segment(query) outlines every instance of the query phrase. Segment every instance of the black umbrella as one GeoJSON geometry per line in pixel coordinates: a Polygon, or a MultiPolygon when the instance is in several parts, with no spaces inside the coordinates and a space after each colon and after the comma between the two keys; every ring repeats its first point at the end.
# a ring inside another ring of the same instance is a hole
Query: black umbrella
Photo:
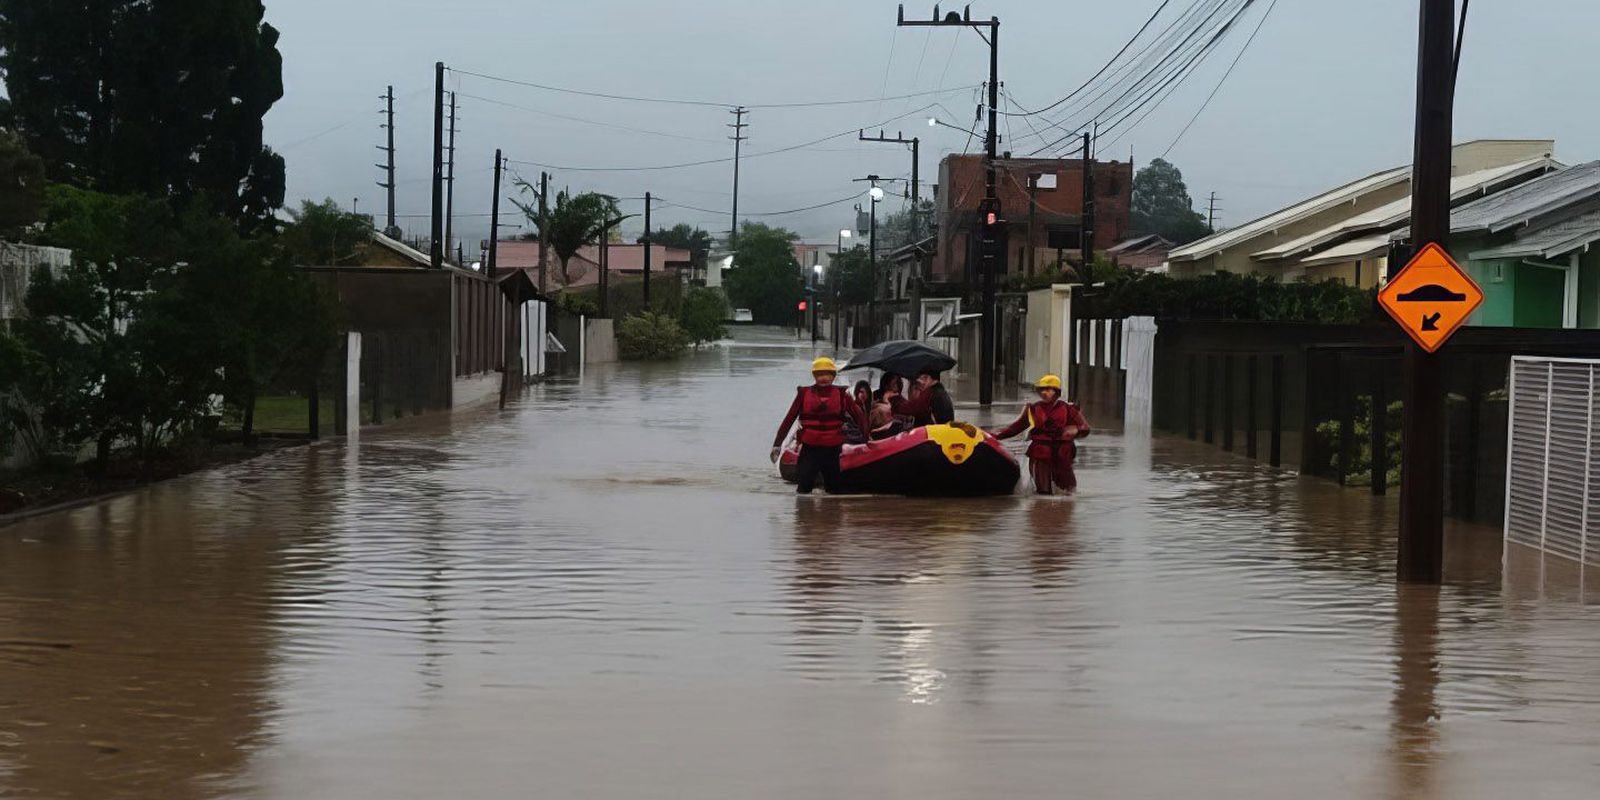
{"type": "Polygon", "coordinates": [[[952,369],[957,363],[956,359],[941,351],[920,342],[908,340],[894,340],[872,346],[855,355],[844,369],[849,370],[871,368],[908,377],[915,376],[925,370],[930,369],[941,372],[952,369]]]}

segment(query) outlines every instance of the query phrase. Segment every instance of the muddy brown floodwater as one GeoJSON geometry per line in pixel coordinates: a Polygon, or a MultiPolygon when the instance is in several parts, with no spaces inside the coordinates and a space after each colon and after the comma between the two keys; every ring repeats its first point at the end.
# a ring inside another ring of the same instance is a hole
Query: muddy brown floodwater
{"type": "Polygon", "coordinates": [[[962,798],[1593,798],[1600,795],[1600,615],[1581,594],[1503,580],[1495,531],[1454,531],[1447,587],[1397,591],[1392,581],[1394,502],[1271,471],[1185,442],[1099,436],[1084,444],[1077,498],[965,500],[795,498],[765,462],[771,435],[812,352],[769,332],[670,366],[620,366],[537,388],[520,404],[413,422],[342,444],[285,452],[0,531],[0,798],[962,798]]]}

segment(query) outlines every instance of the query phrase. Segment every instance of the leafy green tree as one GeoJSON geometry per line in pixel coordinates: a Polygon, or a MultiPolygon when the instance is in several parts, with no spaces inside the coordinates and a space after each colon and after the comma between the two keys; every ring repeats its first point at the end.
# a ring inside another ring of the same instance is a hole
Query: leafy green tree
{"type": "MultiPolygon", "coordinates": [[[[688,250],[691,255],[691,263],[694,269],[703,270],[713,243],[711,234],[700,228],[681,223],[671,228],[658,228],[651,238],[652,243],[668,247],[688,250]]],[[[637,241],[643,243],[642,235],[637,241]]]]}
{"type": "Polygon", "coordinates": [[[935,214],[934,204],[928,200],[922,200],[916,212],[909,208],[888,215],[880,219],[878,225],[878,244],[880,255],[886,255],[906,245],[915,243],[918,239],[933,234],[935,214]]]}
{"type": "Polygon", "coordinates": [[[828,284],[826,291],[831,294],[836,293],[838,304],[847,306],[868,303],[873,297],[874,281],[869,254],[865,247],[858,246],[834,256],[826,277],[828,284]]]}
{"type": "Polygon", "coordinates": [[[726,337],[724,322],[727,317],[728,305],[725,295],[716,288],[695,287],[690,289],[683,298],[679,313],[679,322],[691,341],[697,348],[702,343],[715,341],[726,337]]]}
{"type": "Polygon", "coordinates": [[[1177,244],[1184,244],[1208,235],[1209,230],[1203,216],[1193,208],[1193,203],[1180,171],[1168,161],[1158,158],[1137,172],[1133,184],[1131,218],[1132,231],[1137,235],[1157,234],[1177,244]]]}
{"type": "Polygon", "coordinates": [[[44,202],[45,181],[43,160],[29,152],[22,140],[14,132],[0,130],[0,236],[15,236],[26,226],[39,220],[44,202]]]}
{"type": "Polygon", "coordinates": [[[764,324],[784,324],[792,319],[796,302],[802,297],[803,285],[802,271],[791,246],[800,239],[794,232],[757,223],[745,222],[735,241],[734,265],[723,280],[730,300],[739,308],[750,308],[754,321],[764,324]]]}
{"type": "Polygon", "coordinates": [[[305,266],[349,266],[362,264],[371,241],[372,227],[370,218],[342,210],[332,198],[319,203],[303,201],[300,210],[291,212],[293,222],[285,227],[278,238],[287,257],[295,264],[305,266]]]}
{"type": "Polygon", "coordinates": [[[558,192],[554,204],[547,206],[547,219],[540,220],[536,186],[524,180],[518,180],[516,184],[528,200],[512,200],[526,216],[535,235],[542,232],[547,234],[550,246],[560,263],[560,269],[557,274],[558,283],[564,286],[574,279],[569,273],[569,262],[583,247],[596,242],[620,221],[616,198],[591,191],[573,195],[566,191],[558,192]]]}
{"type": "Polygon", "coordinates": [[[32,0],[0,0],[0,64],[10,100],[8,123],[44,161],[51,179],[115,194],[137,194],[186,200],[204,194],[248,231],[269,228],[284,196],[284,162],[263,143],[263,117],[283,94],[277,30],[265,23],[262,0],[82,0],[73,3],[32,0]]]}

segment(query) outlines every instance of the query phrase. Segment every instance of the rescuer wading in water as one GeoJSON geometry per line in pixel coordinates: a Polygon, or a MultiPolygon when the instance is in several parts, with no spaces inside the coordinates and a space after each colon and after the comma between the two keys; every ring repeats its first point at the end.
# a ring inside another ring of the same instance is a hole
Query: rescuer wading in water
{"type": "Polygon", "coordinates": [[[801,445],[798,461],[798,494],[812,493],[819,475],[829,493],[836,490],[840,473],[840,455],[846,439],[844,426],[847,420],[853,422],[862,433],[869,430],[865,414],[846,390],[835,384],[838,369],[832,359],[824,357],[815,360],[811,366],[815,384],[797,388],[796,396],[777,433],[771,453],[772,461],[777,462],[784,441],[792,425],[798,420],[801,427],[797,437],[801,445]]]}
{"type": "Polygon", "coordinates": [[[1030,429],[1028,453],[1030,471],[1037,494],[1053,494],[1053,487],[1066,491],[1075,490],[1077,484],[1073,465],[1076,451],[1075,441],[1090,434],[1090,426],[1077,406],[1062,400],[1060,377],[1045,374],[1035,386],[1041,401],[1028,404],[1016,421],[993,435],[1003,440],[1030,429]]]}

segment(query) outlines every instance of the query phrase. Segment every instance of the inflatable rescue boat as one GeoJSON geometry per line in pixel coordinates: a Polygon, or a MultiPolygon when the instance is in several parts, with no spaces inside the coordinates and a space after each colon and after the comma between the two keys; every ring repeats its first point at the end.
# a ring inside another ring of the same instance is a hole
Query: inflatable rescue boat
{"type": "MultiPolygon", "coordinates": [[[[1022,473],[1018,462],[995,437],[972,425],[960,422],[916,428],[882,440],[842,447],[840,487],[826,487],[832,493],[863,493],[932,496],[972,496],[1012,494],[1022,473]]],[[[779,466],[782,479],[795,483],[800,445],[792,439],[780,455],[779,466]]]]}

